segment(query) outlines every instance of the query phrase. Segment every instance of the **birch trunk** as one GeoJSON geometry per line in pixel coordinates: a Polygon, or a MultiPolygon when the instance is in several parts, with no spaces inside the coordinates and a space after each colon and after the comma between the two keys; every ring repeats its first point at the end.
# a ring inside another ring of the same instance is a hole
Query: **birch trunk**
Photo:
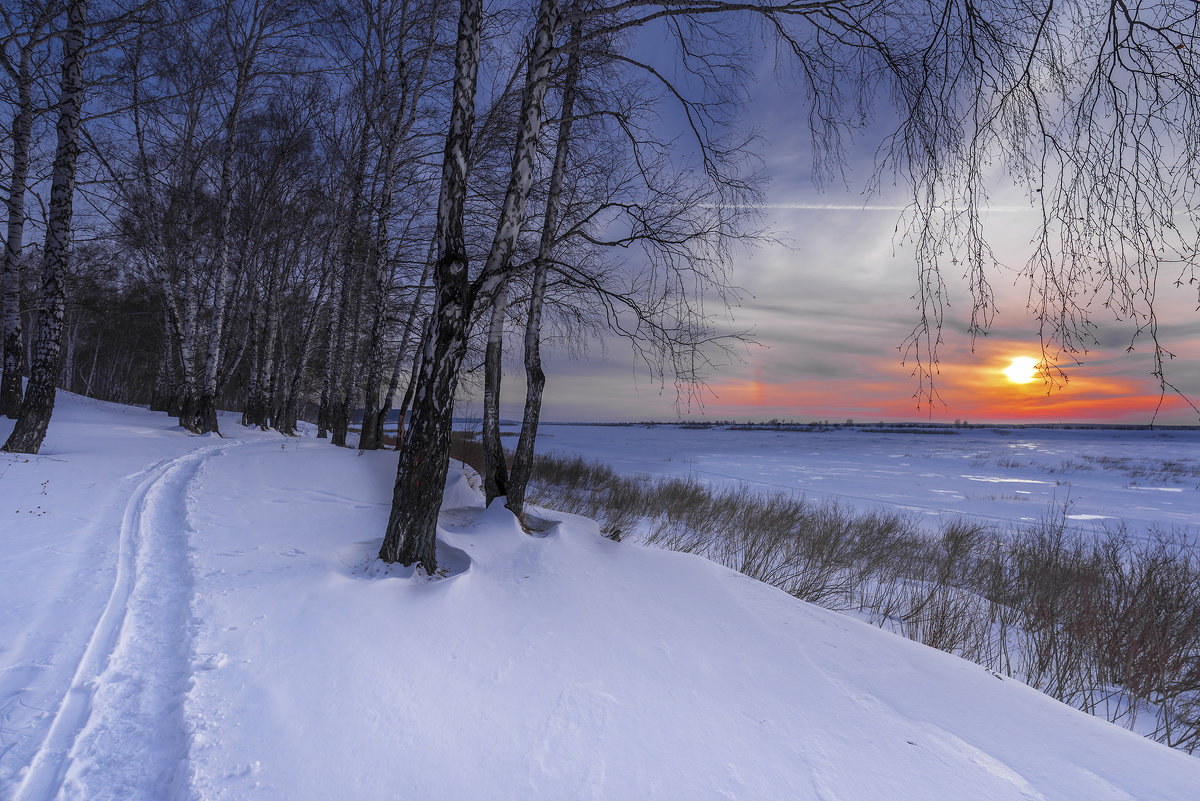
{"type": "MultiPolygon", "coordinates": [[[[397,102],[389,132],[383,144],[385,155],[385,182],[378,222],[376,251],[383,259],[390,251],[387,225],[392,199],[392,189],[400,144],[409,137],[419,116],[420,102],[428,89],[427,82],[438,41],[438,28],[443,0],[435,0],[426,11],[429,24],[419,47],[411,56],[405,53],[403,42],[397,47],[399,62],[397,68],[397,102]]],[[[394,400],[404,359],[414,332],[422,297],[436,250],[436,238],[432,241],[413,305],[410,309],[393,363],[388,387],[382,403],[374,410],[382,374],[382,348],[381,337],[386,307],[378,306],[370,346],[372,351],[366,386],[366,405],[359,449],[374,449],[383,447],[384,426],[394,400]]],[[[403,435],[403,416],[411,399],[411,380],[397,429],[397,450],[403,435]]],[[[404,37],[408,36],[408,6],[405,2],[401,13],[400,28],[404,37]]],[[[414,355],[413,376],[419,371],[420,353],[414,355]]],[[[379,276],[378,285],[382,291],[383,279],[379,276]]]]}
{"type": "Polygon", "coordinates": [[[74,392],[74,379],[76,371],[76,357],[78,341],[78,322],[65,326],[66,338],[65,356],[61,359],[60,374],[58,385],[70,392],[74,392]]]}
{"type": "Polygon", "coordinates": [[[340,301],[334,300],[341,297],[345,277],[334,271],[331,295],[327,305],[329,310],[325,352],[326,358],[317,413],[318,438],[328,438],[330,403],[332,395],[338,333],[341,323],[343,307],[340,301]]]}
{"type": "Polygon", "coordinates": [[[29,382],[14,429],[3,447],[3,451],[37,454],[44,439],[55,403],[55,379],[59,365],[64,307],[63,277],[68,263],[81,115],[84,36],[88,6],[87,0],[70,0],[67,11],[67,25],[62,35],[62,72],[56,150],[53,169],[50,202],[42,269],[41,296],[35,349],[29,382]]]}
{"type": "Polygon", "coordinates": [[[462,218],[478,62],[478,43],[481,14],[478,0],[463,0],[460,20],[452,117],[443,163],[443,176],[439,208],[439,257],[435,274],[435,301],[426,332],[420,382],[414,398],[413,419],[401,453],[391,513],[380,557],[385,561],[419,565],[429,573],[436,568],[436,520],[443,492],[451,441],[454,393],[465,349],[471,309],[477,297],[492,297],[503,283],[523,220],[526,202],[533,183],[533,164],[542,115],[542,106],[549,81],[553,44],[559,23],[558,0],[541,0],[537,15],[510,179],[489,257],[474,288],[468,282],[462,218]]]}
{"type": "Polygon", "coordinates": [[[428,574],[436,572],[436,524],[444,492],[451,440],[454,398],[460,367],[466,348],[472,298],[469,287],[463,218],[474,118],[483,0],[461,0],[456,49],[451,118],[444,151],[438,209],[437,234],[438,257],[434,271],[434,304],[425,329],[419,388],[415,391],[411,428],[401,449],[390,514],[379,556],[385,562],[415,563],[428,574]]]}
{"type": "Polygon", "coordinates": [[[521,105],[517,140],[514,149],[510,177],[493,241],[480,277],[478,294],[489,299],[498,292],[506,280],[513,252],[524,222],[527,201],[534,182],[534,160],[543,117],[544,103],[554,59],[553,46],[560,22],[559,0],[540,0],[521,105]]]}
{"type": "Polygon", "coordinates": [[[277,378],[276,361],[275,357],[279,336],[281,313],[277,273],[271,277],[267,301],[266,340],[264,344],[261,373],[262,403],[262,413],[258,425],[264,431],[270,429],[270,420],[274,417],[277,404],[277,393],[279,385],[277,378]]]}
{"type": "Polygon", "coordinates": [[[22,332],[20,316],[20,280],[25,214],[25,198],[29,164],[29,151],[33,119],[31,46],[22,48],[17,78],[18,100],[12,126],[12,170],[7,203],[7,235],[3,262],[0,274],[0,300],[3,320],[2,363],[3,376],[0,380],[0,413],[12,419],[18,418],[22,399],[21,379],[22,375],[22,332]]]}
{"type": "Polygon", "coordinates": [[[261,349],[263,338],[254,308],[252,306],[250,327],[251,335],[249,377],[241,422],[244,427],[258,426],[262,413],[262,398],[260,365],[261,349]]]}
{"type": "MultiPolygon", "coordinates": [[[[397,388],[401,363],[411,337],[413,317],[410,313],[393,366],[386,398],[381,403],[379,398],[384,367],[383,338],[391,279],[388,258],[391,248],[388,228],[400,143],[409,136],[417,118],[418,102],[423,95],[435,44],[437,40],[436,29],[440,2],[436,2],[430,12],[430,27],[424,49],[417,52],[414,57],[417,62],[415,74],[410,60],[405,54],[403,42],[399,46],[399,62],[396,72],[396,108],[381,145],[383,168],[383,183],[380,195],[375,242],[375,277],[377,304],[367,345],[368,353],[366,364],[364,415],[359,450],[378,449],[383,446],[383,427],[397,388]]],[[[406,33],[407,4],[402,11],[400,26],[406,33]]],[[[383,90],[385,96],[391,92],[390,81],[385,80],[383,90]]],[[[381,52],[386,49],[381,29],[379,47],[381,52]]],[[[421,282],[423,289],[428,273],[426,269],[421,282]]]]}
{"type": "MultiPolygon", "coordinates": [[[[238,370],[247,350],[247,345],[250,341],[250,328],[251,318],[247,316],[240,335],[232,332],[228,332],[222,348],[223,353],[227,356],[232,350],[235,343],[237,348],[232,357],[228,358],[219,371],[217,384],[218,388],[223,388],[231,375],[235,374],[238,370]]],[[[235,290],[232,294],[235,298],[239,293],[235,290]]]]}
{"type": "Polygon", "coordinates": [[[528,197],[534,182],[534,163],[543,115],[544,103],[554,58],[552,52],[560,21],[558,0],[540,0],[535,26],[520,115],[518,136],[513,155],[510,178],[491,248],[481,276],[480,294],[494,303],[486,355],[483,441],[485,456],[484,484],[488,503],[507,492],[508,478],[499,431],[499,401],[504,307],[506,303],[507,274],[516,243],[523,225],[528,197]]]}
{"type": "Polygon", "coordinates": [[[506,505],[518,517],[523,517],[525,497],[532,471],[535,442],[540,416],[545,379],[540,353],[541,329],[549,261],[561,212],[561,198],[569,149],[577,87],[581,66],[578,45],[582,32],[581,22],[574,22],[569,39],[572,43],[564,82],[562,106],[556,146],[538,252],[535,260],[529,310],[524,339],[524,360],[527,383],[522,425],[510,472],[506,505]]]}
{"type": "Polygon", "coordinates": [[[507,495],[509,481],[499,423],[499,403],[502,366],[504,321],[507,305],[508,281],[501,284],[494,297],[485,354],[485,383],[482,428],[482,441],[485,459],[484,484],[486,502],[489,506],[495,498],[507,495]]]}
{"type": "Polygon", "coordinates": [[[390,246],[386,229],[386,220],[390,213],[390,194],[392,190],[392,176],[385,174],[377,226],[375,253],[373,261],[374,297],[371,326],[366,345],[364,388],[364,414],[360,437],[359,450],[378,450],[382,445],[382,431],[378,423],[384,355],[383,342],[391,283],[391,279],[387,256],[390,246]]]}
{"type": "Polygon", "coordinates": [[[422,338],[414,355],[408,384],[398,413],[397,432],[397,438],[394,450],[400,451],[404,442],[408,415],[417,385],[420,380],[425,343],[424,337],[422,338]]]}
{"type": "Polygon", "coordinates": [[[174,371],[174,340],[171,332],[172,326],[169,312],[164,309],[163,320],[163,337],[159,350],[155,379],[150,402],[150,411],[170,411],[175,405],[173,394],[176,386],[174,371]]]}
{"type": "MultiPolygon", "coordinates": [[[[158,208],[146,147],[140,100],[140,79],[135,61],[135,70],[131,82],[133,100],[131,109],[138,152],[139,178],[144,198],[140,213],[146,220],[148,271],[161,290],[164,307],[164,321],[163,374],[166,385],[155,390],[160,399],[151,405],[178,418],[180,425],[189,430],[196,430],[195,411],[195,326],[197,314],[194,292],[185,278],[182,285],[185,296],[182,307],[176,289],[175,276],[180,274],[177,259],[168,251],[166,213],[158,208]]],[[[190,154],[190,138],[185,138],[183,160],[188,162],[190,154]]]]}
{"type": "Polygon", "coordinates": [[[92,361],[84,388],[83,394],[88,397],[94,397],[92,394],[93,382],[99,360],[99,356],[103,337],[98,334],[94,349],[92,361]]]}
{"type": "MultiPolygon", "coordinates": [[[[196,331],[199,308],[198,288],[185,286],[184,291],[183,310],[179,318],[178,333],[181,373],[179,377],[178,404],[177,416],[181,427],[193,432],[199,429],[197,394],[196,355],[196,331]]],[[[160,279],[164,292],[169,299],[169,308],[175,304],[175,293],[170,272],[165,269],[160,279]]]]}
{"type": "MultiPolygon", "coordinates": [[[[373,308],[371,327],[366,346],[364,389],[364,412],[359,441],[359,450],[374,450],[382,447],[382,431],[378,423],[383,365],[383,339],[391,280],[389,265],[390,241],[388,227],[390,221],[396,164],[396,153],[403,123],[403,111],[394,114],[381,143],[383,180],[378,197],[373,255],[370,261],[374,281],[373,308]]],[[[385,80],[381,93],[386,97],[391,85],[385,80]]]]}
{"type": "Polygon", "coordinates": [[[202,387],[197,400],[196,433],[219,432],[216,408],[219,376],[223,352],[222,348],[231,273],[229,262],[229,229],[233,203],[234,163],[236,139],[243,107],[247,99],[260,41],[257,32],[261,32],[259,25],[254,25],[256,33],[247,40],[239,53],[233,99],[225,120],[218,202],[218,215],[215,238],[217,284],[215,288],[202,387]]]}
{"type": "Polygon", "coordinates": [[[6,205],[8,216],[3,260],[0,264],[0,319],[3,323],[0,333],[0,413],[12,419],[19,417],[22,400],[22,368],[25,361],[32,362],[32,353],[27,360],[23,358],[22,327],[20,304],[26,188],[29,168],[29,153],[34,112],[32,89],[34,81],[33,56],[43,32],[58,9],[57,5],[45,4],[31,21],[24,44],[20,47],[18,61],[15,67],[5,58],[4,65],[16,89],[16,110],[13,117],[11,134],[12,168],[6,205]]]}
{"type": "Polygon", "coordinates": [[[340,291],[333,342],[327,367],[328,389],[323,388],[322,402],[325,424],[332,433],[333,444],[345,447],[345,424],[339,417],[342,398],[342,371],[346,361],[347,318],[349,314],[357,276],[361,275],[361,270],[356,269],[359,232],[359,218],[362,212],[363,186],[366,170],[368,129],[363,134],[355,172],[352,176],[352,195],[346,223],[345,238],[342,250],[342,266],[340,278],[340,291]]]}
{"type": "Polygon", "coordinates": [[[251,315],[250,375],[242,420],[243,426],[256,426],[265,430],[272,407],[271,387],[274,370],[274,355],[276,331],[278,327],[278,300],[277,296],[278,264],[278,254],[273,258],[264,259],[263,270],[269,270],[264,289],[264,297],[252,306],[251,315]],[[266,262],[271,262],[273,266],[267,267],[266,262]]]}

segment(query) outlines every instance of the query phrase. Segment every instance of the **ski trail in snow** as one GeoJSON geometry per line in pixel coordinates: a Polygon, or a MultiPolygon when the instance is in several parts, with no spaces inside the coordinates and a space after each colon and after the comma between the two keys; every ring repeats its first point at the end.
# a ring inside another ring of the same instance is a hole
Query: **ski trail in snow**
{"type": "Polygon", "coordinates": [[[192,584],[187,545],[186,488],[204,462],[239,443],[209,446],[151,467],[128,501],[120,529],[116,574],[113,589],[42,745],[25,772],[15,801],[51,801],[56,798],[166,801],[184,790],[187,740],[182,717],[182,696],[191,673],[188,623],[192,584]]]}

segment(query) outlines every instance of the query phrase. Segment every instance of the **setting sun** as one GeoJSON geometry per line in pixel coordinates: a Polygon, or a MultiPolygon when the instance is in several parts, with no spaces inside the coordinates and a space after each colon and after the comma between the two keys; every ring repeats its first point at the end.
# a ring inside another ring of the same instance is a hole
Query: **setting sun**
{"type": "Polygon", "coordinates": [[[1028,383],[1034,380],[1037,375],[1037,361],[1029,357],[1017,357],[1012,359],[1011,364],[1003,370],[1003,373],[1010,382],[1017,383],[1028,383]]]}

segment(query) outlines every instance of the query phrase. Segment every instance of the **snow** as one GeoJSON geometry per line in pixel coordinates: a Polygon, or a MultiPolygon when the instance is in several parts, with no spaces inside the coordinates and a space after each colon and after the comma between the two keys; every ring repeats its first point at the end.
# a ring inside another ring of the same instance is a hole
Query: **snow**
{"type": "Polygon", "coordinates": [[[1200,430],[1143,430],[968,428],[946,434],[873,432],[870,428],[817,431],[754,431],[681,429],[677,427],[547,425],[539,432],[538,447],[542,452],[584,456],[608,463],[620,472],[693,477],[714,484],[744,483],[770,491],[795,491],[815,499],[830,499],[860,507],[889,506],[932,520],[967,516],[1003,526],[1039,520],[1053,508],[1067,507],[1070,518],[1080,521],[1119,519],[1136,535],[1157,527],[1187,529],[1200,538],[1200,430]]]}
{"type": "Polygon", "coordinates": [[[453,468],[439,532],[440,576],[428,577],[375,560],[390,503],[396,456],[333,448],[323,441],[250,431],[223,415],[224,438],[188,436],[162,415],[61,395],[43,456],[0,456],[0,799],[551,799],[1193,799],[1200,796],[1200,761],[1120,729],[964,661],[808,604],[694,556],[607,541],[586,518],[539,509],[552,523],[541,536],[528,536],[501,505],[483,510],[475,476],[453,468]]]}

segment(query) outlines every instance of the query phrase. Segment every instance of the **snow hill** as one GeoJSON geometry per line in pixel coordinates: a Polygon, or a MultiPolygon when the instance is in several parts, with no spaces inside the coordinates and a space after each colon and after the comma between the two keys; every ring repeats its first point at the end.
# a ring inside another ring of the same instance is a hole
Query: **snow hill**
{"type": "Polygon", "coordinates": [[[374,561],[388,509],[396,459],[392,453],[357,454],[308,437],[290,439],[241,428],[232,415],[221,419],[226,438],[189,436],[162,415],[61,394],[46,446],[38,457],[0,456],[0,800],[351,799],[766,799],[849,801],[880,799],[1200,799],[1200,761],[1065,706],[967,662],[807,604],[696,557],[604,540],[587,519],[545,510],[553,523],[541,538],[526,535],[502,506],[484,510],[468,474],[452,471],[440,535],[445,575],[431,580],[374,561]]]}

